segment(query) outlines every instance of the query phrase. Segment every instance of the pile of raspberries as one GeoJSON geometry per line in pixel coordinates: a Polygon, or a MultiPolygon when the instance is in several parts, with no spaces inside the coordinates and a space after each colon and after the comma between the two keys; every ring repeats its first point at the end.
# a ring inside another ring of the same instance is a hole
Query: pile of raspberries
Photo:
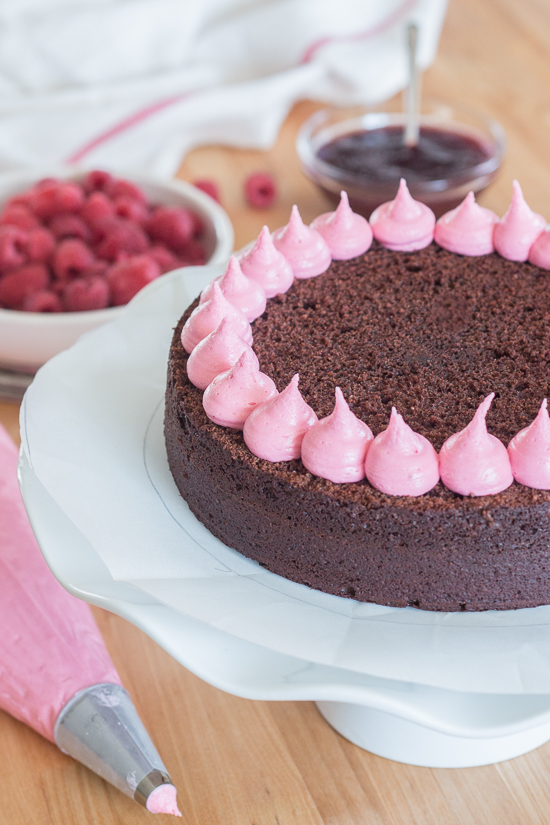
{"type": "Polygon", "coordinates": [[[205,251],[201,239],[203,224],[195,213],[185,208],[150,204],[142,190],[134,183],[99,170],[89,172],[80,183],[50,178],[41,180],[28,190],[9,199],[0,213],[0,308],[33,312],[69,312],[95,310],[126,304],[142,287],[162,274],[179,267],[205,264],[205,251]]]}

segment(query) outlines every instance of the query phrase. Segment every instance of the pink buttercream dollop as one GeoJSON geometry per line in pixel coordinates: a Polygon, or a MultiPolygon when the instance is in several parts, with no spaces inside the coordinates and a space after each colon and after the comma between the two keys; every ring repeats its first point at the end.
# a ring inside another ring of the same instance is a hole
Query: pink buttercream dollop
{"type": "Polygon", "coordinates": [[[442,446],[440,453],[440,464],[441,480],[448,489],[459,494],[477,496],[494,495],[501,492],[512,484],[513,478],[510,460],[505,445],[497,438],[486,431],[486,416],[495,394],[491,393],[479,406],[471,422],[461,431],[449,437],[442,446]]]}
{"type": "Polygon", "coordinates": [[[335,211],[321,214],[309,225],[321,234],[327,244],[333,260],[348,260],[363,254],[370,248],[373,238],[373,233],[370,225],[364,217],[353,212],[349,204],[347,193],[342,190],[339,205],[335,211]]]}
{"type": "Polygon", "coordinates": [[[550,419],[547,408],[547,399],[544,399],[537,416],[531,424],[517,433],[508,445],[508,452],[514,478],[519,483],[532,488],[542,490],[550,490],[550,419]]]}
{"type": "Polygon", "coordinates": [[[294,276],[292,268],[286,258],[275,246],[268,227],[264,225],[254,245],[239,258],[242,271],[247,277],[259,283],[264,289],[268,299],[287,292],[294,281],[294,276]]]}
{"type": "Polygon", "coordinates": [[[247,418],[243,430],[244,440],[251,452],[258,457],[274,463],[300,458],[302,441],[306,431],[318,420],[315,413],[304,400],[298,388],[299,377],[296,373],[289,384],[280,394],[256,407],[247,418]]]}
{"type": "Polygon", "coordinates": [[[251,327],[244,313],[228,301],[223,294],[218,283],[213,283],[211,298],[203,303],[199,303],[185,323],[181,335],[181,341],[185,350],[189,353],[208,335],[217,327],[223,318],[227,318],[239,336],[250,345],[253,340],[251,327]]]}
{"type": "Polygon", "coordinates": [[[307,430],[302,441],[301,454],[303,464],[312,474],[329,480],[335,483],[357,482],[365,477],[365,458],[373,436],[369,427],[355,416],[349,407],[340,388],[335,389],[335,407],[330,415],[314,424],[307,430]]]}
{"type": "Polygon", "coordinates": [[[260,404],[277,395],[277,390],[274,383],[270,377],[259,371],[258,362],[251,349],[246,349],[233,367],[216,376],[205,390],[203,397],[203,406],[209,419],[221,426],[242,430],[245,422],[252,411],[260,404]]]}
{"type": "Polygon", "coordinates": [[[154,813],[169,814],[181,817],[182,816],[177,804],[177,792],[175,787],[170,784],[162,784],[153,790],[146,799],[146,808],[149,812],[154,813]]]}
{"type": "Polygon", "coordinates": [[[207,285],[200,296],[200,304],[212,298],[213,284],[217,281],[223,294],[228,301],[242,311],[250,323],[262,315],[266,307],[266,294],[261,284],[245,275],[242,271],[240,264],[235,256],[231,256],[225,273],[219,278],[207,285]]]}
{"type": "Polygon", "coordinates": [[[469,256],[476,256],[488,254],[494,251],[493,235],[495,225],[499,219],[497,215],[489,209],[480,206],[476,203],[474,194],[471,190],[459,206],[443,215],[436,223],[434,233],[434,240],[439,246],[453,253],[469,256]]]}
{"type": "Polygon", "coordinates": [[[405,179],[401,178],[397,194],[394,200],[383,204],[375,209],[369,220],[374,236],[383,246],[396,251],[413,251],[422,249],[428,246],[433,240],[435,221],[435,216],[431,209],[424,204],[413,199],[409,192],[405,179]]]}
{"type": "Polygon", "coordinates": [[[331,254],[323,237],[314,229],[304,224],[296,205],[293,205],[288,224],[280,228],[273,233],[273,242],[275,246],[284,256],[290,265],[295,277],[299,279],[304,279],[318,276],[327,270],[331,262],[331,254]]]}
{"type": "Polygon", "coordinates": [[[440,478],[437,453],[431,443],[423,436],[414,432],[404,421],[402,416],[392,407],[388,428],[377,435],[368,449],[365,464],[366,476],[372,486],[384,493],[397,496],[419,496],[431,490],[437,483],[440,478]]]}
{"type": "Polygon", "coordinates": [[[530,249],[528,258],[529,262],[543,269],[550,270],[550,231],[543,231],[537,238],[530,249]]]}
{"type": "Polygon", "coordinates": [[[514,261],[526,261],[529,256],[530,249],[538,237],[546,228],[546,219],[541,215],[533,212],[526,203],[519,183],[514,179],[512,201],[507,211],[501,220],[494,227],[494,248],[504,258],[514,261]]]}
{"type": "Polygon", "coordinates": [[[249,352],[250,357],[259,370],[259,363],[257,357],[249,345],[236,332],[229,318],[224,317],[216,328],[200,342],[192,351],[187,362],[187,373],[190,381],[201,390],[205,390],[216,376],[234,366],[245,351],[249,352]]]}

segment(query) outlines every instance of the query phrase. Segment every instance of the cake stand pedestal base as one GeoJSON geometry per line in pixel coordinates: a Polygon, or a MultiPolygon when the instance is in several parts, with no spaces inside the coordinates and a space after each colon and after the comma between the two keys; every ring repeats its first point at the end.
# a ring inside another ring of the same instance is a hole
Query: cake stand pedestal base
{"type": "Polygon", "coordinates": [[[437,768],[456,768],[482,766],[507,760],[519,756],[540,746],[550,739],[550,722],[509,735],[487,738],[462,737],[443,733],[379,710],[360,705],[341,702],[317,701],[317,706],[322,716],[340,734],[363,749],[388,759],[412,765],[437,768]]]}

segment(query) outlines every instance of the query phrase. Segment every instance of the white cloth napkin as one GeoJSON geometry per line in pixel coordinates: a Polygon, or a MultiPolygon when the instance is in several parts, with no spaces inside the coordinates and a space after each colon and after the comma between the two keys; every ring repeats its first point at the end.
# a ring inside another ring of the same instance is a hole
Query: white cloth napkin
{"type": "Polygon", "coordinates": [[[376,103],[393,95],[406,84],[405,26],[414,21],[420,25],[419,64],[425,69],[434,58],[447,0],[192,0],[4,0],[0,5],[0,170],[32,165],[55,165],[71,160],[87,166],[108,166],[130,171],[138,168],[159,175],[173,175],[187,150],[203,143],[222,143],[246,147],[269,148],[292,103],[305,97],[347,105],[361,102],[376,103]]]}

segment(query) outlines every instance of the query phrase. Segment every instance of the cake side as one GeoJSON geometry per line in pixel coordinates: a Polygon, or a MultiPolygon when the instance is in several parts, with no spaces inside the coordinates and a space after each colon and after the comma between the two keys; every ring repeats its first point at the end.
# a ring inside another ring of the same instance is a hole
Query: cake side
{"type": "Polygon", "coordinates": [[[291,462],[285,474],[269,473],[250,453],[243,462],[242,435],[215,429],[201,410],[200,393],[194,389],[181,404],[181,374],[176,368],[170,378],[167,397],[165,432],[170,467],[179,490],[196,517],[221,541],[283,577],[335,595],[399,607],[410,605],[424,609],[446,611],[520,608],[550,602],[550,551],[547,538],[550,530],[550,506],[547,501],[511,507],[505,503],[491,507],[488,499],[465,500],[464,506],[418,510],[409,500],[372,495],[363,503],[350,502],[315,487],[337,487],[329,482],[309,485],[299,461],[291,462]]]}

